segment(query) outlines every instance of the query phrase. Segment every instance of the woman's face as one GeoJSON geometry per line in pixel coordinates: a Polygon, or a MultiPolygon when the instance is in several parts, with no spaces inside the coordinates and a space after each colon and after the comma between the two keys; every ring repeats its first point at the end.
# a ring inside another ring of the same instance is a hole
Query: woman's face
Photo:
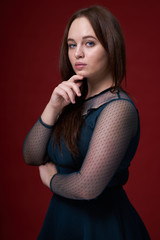
{"type": "Polygon", "coordinates": [[[97,38],[93,29],[89,21],[86,17],[82,17],[78,18],[73,21],[69,30],[68,37],[68,56],[72,66],[76,74],[81,75],[87,78],[88,79],[96,79],[100,80],[105,78],[107,74],[108,70],[108,59],[107,54],[104,48],[100,42],[97,38]]]}

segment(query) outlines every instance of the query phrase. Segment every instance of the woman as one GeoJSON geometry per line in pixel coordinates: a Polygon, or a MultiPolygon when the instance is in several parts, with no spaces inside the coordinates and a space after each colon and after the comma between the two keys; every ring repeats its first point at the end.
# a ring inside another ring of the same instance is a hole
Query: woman
{"type": "Polygon", "coordinates": [[[125,48],[123,36],[119,24],[114,16],[107,10],[99,6],[95,6],[79,11],[72,16],[66,28],[62,45],[60,63],[62,82],[55,88],[49,101],[40,118],[35,124],[27,136],[24,145],[24,159],[27,164],[38,165],[42,182],[54,192],[42,229],[37,239],[71,240],[136,239],[150,239],[143,223],[128,199],[122,186],[128,181],[128,168],[137,148],[139,140],[139,119],[138,112],[132,100],[121,88],[121,83],[125,75],[125,48]]]}

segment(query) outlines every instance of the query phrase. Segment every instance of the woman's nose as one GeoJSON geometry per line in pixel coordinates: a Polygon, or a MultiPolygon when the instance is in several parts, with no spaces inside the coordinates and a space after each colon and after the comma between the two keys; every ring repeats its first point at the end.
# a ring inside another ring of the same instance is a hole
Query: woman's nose
{"type": "Polygon", "coordinates": [[[85,57],[84,56],[83,48],[80,46],[76,48],[75,55],[76,59],[81,58],[85,57]]]}

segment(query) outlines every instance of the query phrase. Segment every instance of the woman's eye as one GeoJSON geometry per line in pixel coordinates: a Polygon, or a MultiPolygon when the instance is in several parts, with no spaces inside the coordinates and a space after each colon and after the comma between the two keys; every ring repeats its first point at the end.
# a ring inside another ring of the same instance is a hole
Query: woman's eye
{"type": "Polygon", "coordinates": [[[95,45],[96,44],[92,41],[90,41],[85,44],[90,47],[91,47],[95,45]]]}
{"type": "Polygon", "coordinates": [[[68,47],[71,48],[71,49],[76,47],[76,44],[68,44],[68,47]]]}

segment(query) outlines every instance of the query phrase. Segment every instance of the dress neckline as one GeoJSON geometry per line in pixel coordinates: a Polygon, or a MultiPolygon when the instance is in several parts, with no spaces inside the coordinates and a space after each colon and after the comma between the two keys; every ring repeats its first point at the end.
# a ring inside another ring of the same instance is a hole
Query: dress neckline
{"type": "Polygon", "coordinates": [[[84,100],[86,102],[101,95],[111,90],[112,88],[113,90],[113,87],[109,87],[111,88],[108,88],[104,90],[99,93],[92,96],[84,100]]]}
{"type": "Polygon", "coordinates": [[[82,115],[86,115],[91,109],[96,109],[103,105],[104,104],[114,99],[118,99],[119,97],[119,90],[117,90],[113,92],[110,90],[114,88],[113,87],[109,87],[111,88],[108,88],[95,95],[90,97],[85,100],[84,101],[84,107],[82,115]]]}

